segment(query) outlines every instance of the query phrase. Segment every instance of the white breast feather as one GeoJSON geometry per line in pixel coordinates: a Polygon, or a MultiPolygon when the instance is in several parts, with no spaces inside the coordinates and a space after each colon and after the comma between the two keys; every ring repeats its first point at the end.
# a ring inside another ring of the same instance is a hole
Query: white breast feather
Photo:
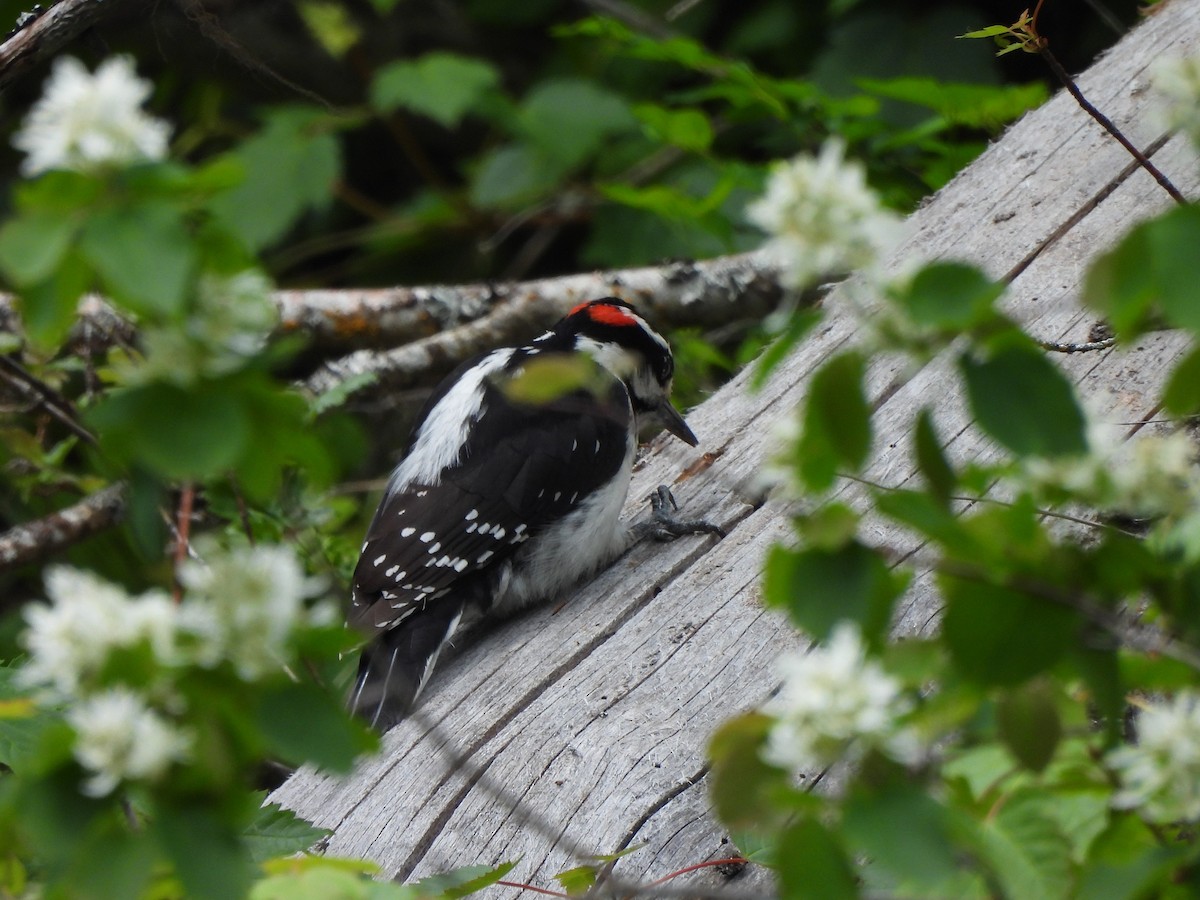
{"type": "Polygon", "coordinates": [[[566,587],[588,576],[620,555],[629,544],[629,530],[620,520],[620,513],[627,497],[636,443],[632,434],[628,437],[626,453],[618,475],[609,483],[583,500],[578,507],[525,546],[513,560],[493,608],[502,614],[509,614],[531,603],[550,598],[566,587]]]}

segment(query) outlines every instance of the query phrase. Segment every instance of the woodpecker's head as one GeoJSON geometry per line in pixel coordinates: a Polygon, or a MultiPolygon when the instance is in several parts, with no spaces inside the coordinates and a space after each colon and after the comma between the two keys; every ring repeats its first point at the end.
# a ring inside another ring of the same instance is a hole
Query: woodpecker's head
{"type": "Polygon", "coordinates": [[[554,333],[572,342],[575,348],[589,354],[601,365],[623,381],[627,387],[635,410],[639,417],[656,419],[672,434],[695,447],[698,440],[669,400],[675,363],[669,344],[642,319],[631,305],[610,296],[580,304],[555,326],[554,333]]]}

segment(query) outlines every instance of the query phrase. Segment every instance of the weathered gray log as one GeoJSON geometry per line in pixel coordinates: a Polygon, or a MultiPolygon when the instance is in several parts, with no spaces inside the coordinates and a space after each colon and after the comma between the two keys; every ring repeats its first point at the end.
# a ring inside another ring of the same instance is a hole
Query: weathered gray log
{"type": "MultiPolygon", "coordinates": [[[[747,376],[738,377],[690,415],[700,448],[657,442],[636,475],[628,513],[643,515],[642,499],[657,483],[670,483],[688,515],[706,515],[727,527],[727,539],[689,538],[667,546],[641,546],[555,608],[542,609],[491,632],[438,673],[416,718],[387,735],[384,752],[346,780],[301,771],[272,798],[333,830],[328,853],[370,857],[389,875],[407,879],[466,864],[521,859],[511,878],[551,888],[553,874],[579,863],[576,853],[608,853],[637,843],[647,844],[615,864],[616,876],[642,882],[729,852],[728,835],[713,818],[707,796],[705,744],[722,720],[760,703],[777,684],[771,666],[780,651],[804,641],[760,604],[759,571],[766,548],[790,534],[785,508],[757,497],[753,486],[774,424],[797,409],[810,374],[830,355],[854,340],[858,321],[843,300],[852,283],[830,295],[824,323],[759,392],[749,390],[747,376]]],[[[911,218],[911,236],[896,258],[961,258],[1013,279],[1006,310],[1042,340],[1083,341],[1094,317],[1079,306],[1080,281],[1089,261],[1138,221],[1172,202],[1067,96],[1061,94],[1025,118],[911,218]]],[[[1200,162],[1187,142],[1155,132],[1146,111],[1147,66],[1164,55],[1183,55],[1200,47],[1200,0],[1172,0],[1079,79],[1085,94],[1156,160],[1188,197],[1200,194],[1200,162]]],[[[976,430],[948,375],[954,360],[940,356],[914,373],[905,361],[876,360],[868,385],[878,411],[875,454],[866,477],[895,486],[915,477],[908,432],[916,408],[930,405],[949,452],[957,459],[988,459],[997,452],[976,430]]],[[[1076,381],[1084,398],[1133,433],[1155,416],[1154,398],[1169,368],[1188,348],[1187,336],[1161,331],[1120,349],[1055,358],[1076,381]]],[[[897,634],[922,633],[936,620],[938,600],[927,573],[917,577],[898,614],[897,634]]],[[[730,882],[708,869],[672,882],[696,890],[770,893],[769,875],[754,868],[730,882]]],[[[878,519],[864,525],[869,539],[906,555],[920,550],[913,540],[878,519]]],[[[864,488],[845,481],[840,496],[853,503],[864,488]]],[[[487,897],[518,897],[514,889],[492,888],[487,897]]]]}

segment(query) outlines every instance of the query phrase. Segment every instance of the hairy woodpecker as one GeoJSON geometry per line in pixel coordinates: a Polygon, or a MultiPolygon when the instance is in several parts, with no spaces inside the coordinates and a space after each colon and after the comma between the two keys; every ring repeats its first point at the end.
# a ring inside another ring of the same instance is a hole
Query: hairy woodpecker
{"type": "Polygon", "coordinates": [[[495,350],[462,365],[435,390],[414,426],[407,454],[393,473],[365,539],[353,579],[350,622],[370,635],[350,698],[350,708],[382,730],[406,716],[434,668],[442,650],[454,635],[489,613],[506,614],[555,594],[612,561],[644,533],[666,540],[685,533],[721,532],[715,525],[671,519],[669,490],[662,488],[651,498],[655,520],[632,529],[618,518],[627,495],[640,425],[653,420],[694,447],[698,440],[669,401],[674,362],[669,345],[625,301],[607,298],[580,304],[542,336],[522,346],[495,350]]]}

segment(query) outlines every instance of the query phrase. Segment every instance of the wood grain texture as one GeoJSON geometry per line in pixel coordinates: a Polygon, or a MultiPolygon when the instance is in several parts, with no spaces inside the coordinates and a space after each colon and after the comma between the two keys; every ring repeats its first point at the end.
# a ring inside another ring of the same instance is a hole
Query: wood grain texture
{"type": "MultiPolygon", "coordinates": [[[[761,609],[758,580],[765,551],[791,533],[784,504],[761,500],[755,485],[777,421],[796,412],[813,369],[856,338],[861,324],[846,296],[862,287],[850,282],[827,297],[825,321],[760,392],[750,392],[746,375],[737,378],[689,416],[701,447],[655,441],[635,477],[628,514],[644,515],[643,499],[655,484],[671,483],[687,515],[706,515],[727,527],[727,539],[687,538],[670,545],[639,546],[599,577],[550,607],[490,630],[438,673],[415,719],[388,734],[384,751],[345,780],[301,771],[272,798],[334,831],[327,853],[374,858],[388,875],[407,879],[466,864],[521,859],[511,878],[553,888],[552,874],[578,864],[578,853],[608,853],[643,841],[646,846],[619,861],[614,872],[628,880],[650,880],[702,860],[726,857],[732,848],[707,803],[705,744],[718,723],[763,701],[776,685],[771,663],[783,649],[805,643],[775,615],[761,609]]],[[[1016,125],[910,219],[910,236],[896,259],[957,258],[1012,280],[1005,309],[1041,339],[1084,341],[1094,315],[1079,308],[1080,280],[1088,264],[1136,221],[1166,208],[1172,201],[1062,93],[1016,125]]],[[[1079,79],[1084,92],[1156,160],[1188,197],[1200,195],[1200,161],[1185,141],[1154,132],[1147,114],[1147,67],[1161,56],[1186,54],[1200,45],[1200,0],[1171,0],[1079,79]]],[[[929,405],[949,453],[959,460],[992,458],[998,451],[973,428],[965,405],[949,378],[954,359],[944,355],[915,370],[904,360],[876,359],[867,379],[876,410],[876,445],[867,478],[896,486],[914,478],[909,432],[916,409],[929,405]]],[[[1122,349],[1057,358],[1090,404],[1112,422],[1141,423],[1153,417],[1156,390],[1189,343],[1184,335],[1161,331],[1122,349]]],[[[927,574],[921,574],[900,604],[896,634],[919,634],[935,625],[939,603],[927,574]]],[[[689,874],[675,886],[770,893],[769,875],[752,868],[730,882],[712,870],[689,874]]],[[[919,559],[920,547],[879,519],[863,523],[868,539],[919,559]]],[[[855,503],[866,489],[848,480],[838,487],[841,498],[855,503]]],[[[524,896],[514,889],[496,887],[486,897],[524,896]]],[[[1119,439],[1139,430],[1133,423],[1111,432],[1119,439]]]]}

